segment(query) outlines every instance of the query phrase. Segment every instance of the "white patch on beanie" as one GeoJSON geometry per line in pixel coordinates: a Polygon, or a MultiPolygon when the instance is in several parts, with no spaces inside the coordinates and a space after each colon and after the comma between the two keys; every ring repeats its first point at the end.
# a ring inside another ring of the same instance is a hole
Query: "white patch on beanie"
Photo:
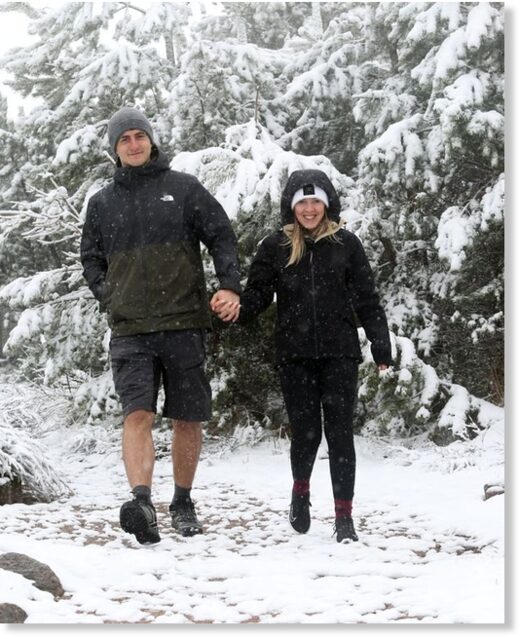
{"type": "Polygon", "coordinates": [[[328,196],[324,190],[318,186],[313,184],[308,184],[297,190],[292,199],[291,204],[291,209],[294,209],[294,206],[299,202],[306,199],[316,199],[322,201],[328,209],[329,203],[328,196]]]}

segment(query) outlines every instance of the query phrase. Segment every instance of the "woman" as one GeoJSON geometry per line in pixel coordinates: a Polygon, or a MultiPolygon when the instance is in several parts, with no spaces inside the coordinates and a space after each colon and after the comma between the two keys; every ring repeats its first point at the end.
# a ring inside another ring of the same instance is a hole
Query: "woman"
{"type": "Polygon", "coordinates": [[[318,170],[298,170],[290,175],[281,200],[282,229],[266,237],[261,243],[251,265],[247,285],[240,301],[240,309],[216,300],[212,308],[224,320],[246,322],[266,309],[277,295],[276,347],[280,381],[292,432],[290,454],[293,482],[289,521],[297,532],[306,533],[310,526],[310,480],[323,429],[328,443],[330,471],[335,508],[335,529],[338,542],[358,541],[352,517],[356,462],[352,425],[357,389],[358,363],[362,360],[356,325],[358,319],[370,341],[373,358],[379,369],[386,369],[391,362],[391,349],[386,317],[375,289],[370,265],[358,237],[340,226],[340,204],[338,195],[326,174],[318,170]]]}

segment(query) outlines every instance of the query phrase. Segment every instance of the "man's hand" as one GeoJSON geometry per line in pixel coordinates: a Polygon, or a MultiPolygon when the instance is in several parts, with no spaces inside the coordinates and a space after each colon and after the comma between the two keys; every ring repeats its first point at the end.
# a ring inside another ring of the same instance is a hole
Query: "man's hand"
{"type": "Polygon", "coordinates": [[[218,315],[220,319],[226,322],[234,322],[238,319],[240,311],[240,298],[238,294],[231,290],[225,289],[221,289],[214,294],[210,302],[211,310],[218,315]]]}

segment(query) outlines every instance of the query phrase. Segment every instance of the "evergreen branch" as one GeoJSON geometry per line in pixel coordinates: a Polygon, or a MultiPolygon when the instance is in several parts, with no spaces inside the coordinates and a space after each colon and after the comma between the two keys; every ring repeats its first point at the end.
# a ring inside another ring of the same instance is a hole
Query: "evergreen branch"
{"type": "Polygon", "coordinates": [[[454,159],[456,159],[459,164],[459,166],[463,164],[473,167],[484,173],[491,173],[492,175],[490,182],[496,179],[496,168],[492,167],[488,164],[484,164],[468,158],[467,154],[462,154],[455,151],[452,154],[454,159]]]}
{"type": "Polygon", "coordinates": [[[120,11],[122,11],[126,9],[132,9],[144,15],[146,14],[146,11],[134,5],[129,2],[122,2],[118,4],[124,5],[114,13],[116,13],[120,11]]]}
{"type": "Polygon", "coordinates": [[[39,13],[30,3],[24,2],[8,2],[6,3],[0,4],[0,12],[17,12],[22,13],[32,19],[35,19],[39,17],[39,13]]]}
{"type": "MultiPolygon", "coordinates": [[[[65,204],[69,210],[76,218],[79,222],[80,216],[80,212],[71,204],[67,198],[63,197],[62,200],[65,204]]],[[[52,175],[50,175],[49,178],[54,187],[58,190],[60,188],[59,186],[52,175]]]]}
{"type": "Polygon", "coordinates": [[[116,166],[116,161],[108,151],[104,150],[103,153],[104,156],[108,158],[113,165],[116,166]]]}
{"type": "Polygon", "coordinates": [[[77,238],[77,233],[52,240],[46,239],[45,235],[43,238],[39,233],[32,233],[26,232],[28,233],[22,233],[22,236],[27,239],[37,239],[42,245],[49,246],[54,246],[63,242],[75,239],[77,238]]]}
{"type": "Polygon", "coordinates": [[[95,307],[98,303],[93,295],[89,295],[90,291],[85,287],[81,287],[80,289],[61,295],[55,299],[51,299],[31,305],[31,309],[38,310],[43,310],[50,306],[56,306],[71,302],[82,300],[86,300],[94,303],[95,307]]]}

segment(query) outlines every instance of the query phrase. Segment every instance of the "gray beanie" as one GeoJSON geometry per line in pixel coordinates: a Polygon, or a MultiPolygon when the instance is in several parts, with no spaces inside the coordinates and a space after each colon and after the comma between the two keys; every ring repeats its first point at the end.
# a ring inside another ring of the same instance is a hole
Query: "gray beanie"
{"type": "Polygon", "coordinates": [[[149,137],[151,142],[154,144],[152,127],[146,116],[136,109],[131,107],[121,107],[110,119],[108,123],[108,137],[110,148],[115,152],[117,143],[122,134],[127,130],[136,129],[144,131],[149,137]]]}

